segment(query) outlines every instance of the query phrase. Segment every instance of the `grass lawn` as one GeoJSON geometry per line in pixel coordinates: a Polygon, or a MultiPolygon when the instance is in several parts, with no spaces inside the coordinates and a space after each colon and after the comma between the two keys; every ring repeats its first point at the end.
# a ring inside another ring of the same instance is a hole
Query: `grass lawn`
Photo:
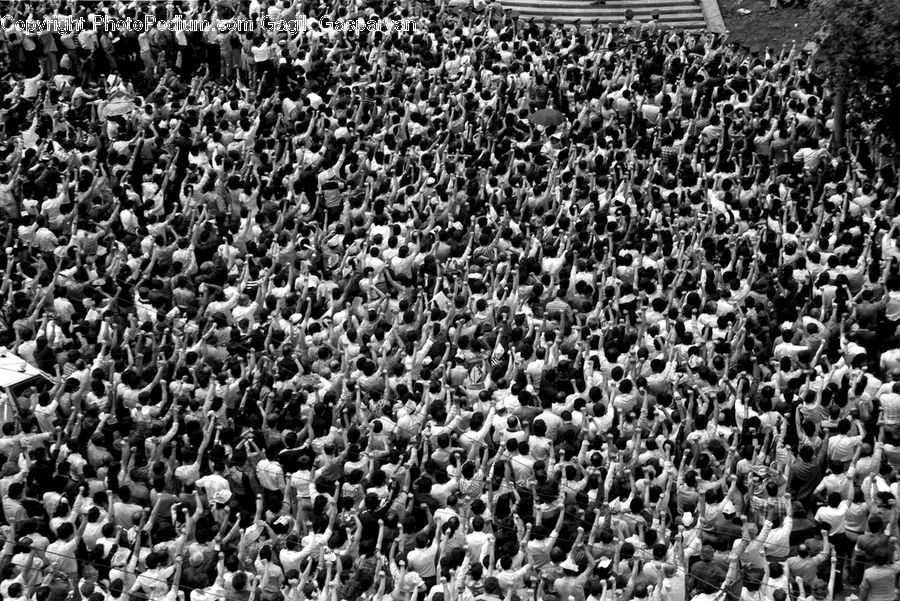
{"type": "Polygon", "coordinates": [[[718,0],[726,28],[730,32],[729,41],[739,43],[746,47],[757,47],[762,51],[766,45],[779,51],[783,43],[789,47],[795,39],[800,49],[812,39],[818,27],[807,8],[780,8],[770,13],[768,8],[769,0],[718,0]],[[745,15],[738,13],[739,9],[751,10],[750,14],[745,15]]]}

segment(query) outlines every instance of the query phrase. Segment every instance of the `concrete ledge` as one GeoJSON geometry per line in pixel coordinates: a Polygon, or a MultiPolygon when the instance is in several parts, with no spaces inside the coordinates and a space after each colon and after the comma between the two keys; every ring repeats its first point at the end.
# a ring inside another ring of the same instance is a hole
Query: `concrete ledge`
{"type": "Polygon", "coordinates": [[[707,26],[708,30],[714,33],[720,34],[724,34],[727,30],[718,4],[718,0],[699,0],[707,26]]]}
{"type": "Polygon", "coordinates": [[[623,24],[626,10],[631,9],[639,21],[645,23],[649,21],[654,10],[659,12],[659,27],[664,30],[669,28],[697,32],[709,29],[702,8],[698,0],[608,0],[603,4],[595,4],[590,0],[500,0],[501,7],[526,19],[534,17],[539,20],[548,18],[560,24],[571,23],[577,19],[581,20],[583,26],[589,26],[595,22],[616,27],[623,24]]]}

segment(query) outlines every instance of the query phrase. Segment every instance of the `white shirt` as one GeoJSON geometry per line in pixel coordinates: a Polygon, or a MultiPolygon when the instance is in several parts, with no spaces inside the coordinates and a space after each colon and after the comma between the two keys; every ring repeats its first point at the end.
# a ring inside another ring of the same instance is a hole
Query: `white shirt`
{"type": "Polygon", "coordinates": [[[196,485],[204,489],[206,493],[207,499],[212,500],[216,493],[222,490],[230,490],[230,486],[227,480],[219,474],[210,474],[212,475],[204,476],[196,481],[196,485]]]}
{"type": "Polygon", "coordinates": [[[846,513],[849,507],[849,501],[843,500],[837,508],[832,508],[828,506],[824,506],[819,508],[815,515],[816,522],[825,522],[829,524],[830,528],[829,536],[833,536],[845,532],[846,524],[846,513]]]}
{"type": "Polygon", "coordinates": [[[23,97],[30,100],[33,100],[37,98],[40,83],[42,79],[40,74],[34,77],[23,80],[24,87],[23,92],[23,97]]]}

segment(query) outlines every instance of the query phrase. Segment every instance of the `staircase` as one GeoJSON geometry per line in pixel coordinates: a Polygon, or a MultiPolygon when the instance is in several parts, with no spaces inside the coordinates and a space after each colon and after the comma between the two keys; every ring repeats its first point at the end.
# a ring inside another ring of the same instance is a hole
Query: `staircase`
{"type": "Polygon", "coordinates": [[[630,8],[638,20],[645,23],[650,20],[652,11],[659,11],[660,29],[666,30],[671,27],[682,30],[702,31],[706,28],[702,9],[698,0],[608,0],[602,5],[593,4],[590,0],[500,0],[501,6],[514,12],[525,18],[543,19],[548,16],[555,21],[570,22],[580,18],[582,26],[589,25],[597,18],[603,24],[619,25],[625,22],[625,11],[630,8]]]}

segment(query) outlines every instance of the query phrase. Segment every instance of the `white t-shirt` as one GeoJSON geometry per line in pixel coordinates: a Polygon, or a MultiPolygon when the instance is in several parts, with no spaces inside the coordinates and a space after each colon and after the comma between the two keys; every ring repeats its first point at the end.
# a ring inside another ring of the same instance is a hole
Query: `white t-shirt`
{"type": "Polygon", "coordinates": [[[29,100],[33,100],[37,98],[39,86],[42,79],[40,74],[31,78],[27,78],[23,80],[24,88],[23,93],[23,97],[29,100]]]}
{"type": "Polygon", "coordinates": [[[846,524],[846,513],[849,507],[849,501],[843,500],[836,509],[828,506],[824,506],[819,508],[815,515],[816,522],[824,522],[830,525],[830,530],[829,535],[832,536],[845,532],[846,524]]]}
{"type": "Polygon", "coordinates": [[[261,46],[253,46],[251,49],[255,62],[258,63],[265,62],[271,58],[271,52],[270,48],[268,44],[264,44],[261,46]]]}

